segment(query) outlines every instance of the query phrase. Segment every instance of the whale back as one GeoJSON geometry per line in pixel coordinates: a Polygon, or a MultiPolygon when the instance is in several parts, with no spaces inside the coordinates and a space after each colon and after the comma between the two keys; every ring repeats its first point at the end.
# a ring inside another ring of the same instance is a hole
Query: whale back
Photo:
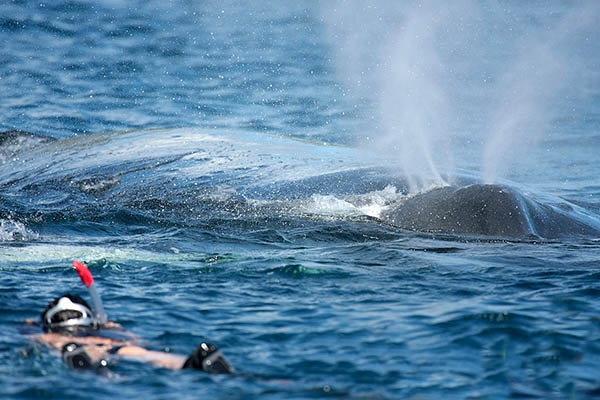
{"type": "Polygon", "coordinates": [[[54,138],[47,136],[34,134],[29,132],[18,130],[12,130],[0,132],[0,164],[8,162],[20,152],[39,145],[42,144],[51,142],[55,140],[54,138]]]}
{"type": "MultiPolygon", "coordinates": [[[[373,221],[381,221],[408,230],[449,234],[522,239],[589,238],[600,238],[600,211],[590,209],[589,205],[524,193],[512,186],[473,184],[457,187],[444,187],[407,198],[403,194],[407,188],[405,179],[397,173],[393,165],[382,166],[378,157],[367,156],[355,149],[321,145],[275,136],[244,132],[221,132],[191,128],[105,133],[55,141],[50,138],[19,131],[0,132],[0,216],[27,220],[34,212],[36,220],[70,218],[80,220],[95,219],[99,213],[120,220],[123,212],[163,221],[200,225],[209,220],[234,217],[240,214],[256,216],[257,221],[266,218],[302,218],[320,214],[321,200],[329,204],[331,196],[342,200],[344,210],[352,220],[374,193],[385,212],[371,216],[373,221]]],[[[467,176],[462,181],[471,184],[474,180],[467,176]]]]}
{"type": "Polygon", "coordinates": [[[455,234],[468,234],[492,236],[521,237],[531,233],[531,229],[516,197],[515,193],[497,185],[471,185],[464,187],[442,187],[410,198],[384,215],[383,219],[396,226],[409,230],[455,234]]]}
{"type": "Polygon", "coordinates": [[[387,222],[398,227],[409,230],[450,234],[487,236],[513,238],[540,238],[551,239],[578,236],[597,236],[600,232],[595,221],[587,219],[585,215],[579,215],[575,206],[563,201],[554,205],[539,202],[532,198],[526,197],[510,187],[499,185],[474,184],[463,187],[444,187],[414,196],[387,211],[382,217],[387,222]]]}

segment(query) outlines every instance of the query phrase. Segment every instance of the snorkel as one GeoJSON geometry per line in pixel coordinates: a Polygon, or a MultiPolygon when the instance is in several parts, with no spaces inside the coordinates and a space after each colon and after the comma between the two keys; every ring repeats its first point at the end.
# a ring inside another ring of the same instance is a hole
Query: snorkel
{"type": "Polygon", "coordinates": [[[94,310],[95,316],[100,324],[103,325],[107,323],[107,316],[103,308],[101,300],[95,287],[93,278],[90,271],[84,264],[79,261],[75,260],[73,264],[82,282],[88,289],[94,306],[94,310]]]}

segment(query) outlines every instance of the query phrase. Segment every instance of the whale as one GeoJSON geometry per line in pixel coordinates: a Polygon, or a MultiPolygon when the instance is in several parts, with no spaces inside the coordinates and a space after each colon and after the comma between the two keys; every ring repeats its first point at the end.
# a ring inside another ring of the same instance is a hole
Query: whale
{"type": "Polygon", "coordinates": [[[394,196],[381,204],[381,211],[376,215],[357,216],[355,212],[338,218],[387,227],[409,234],[413,232],[470,239],[548,240],[597,239],[600,235],[600,212],[594,205],[531,192],[512,184],[484,184],[469,176],[457,177],[453,185],[443,185],[418,193],[410,193],[406,178],[397,163],[359,149],[255,132],[210,130],[203,128],[164,129],[102,133],[58,140],[21,131],[0,133],[0,149],[5,142],[5,156],[0,162],[0,218],[41,224],[66,220],[88,221],[109,218],[127,225],[140,220],[149,220],[154,223],[192,226],[199,225],[213,227],[219,224],[251,220],[253,229],[262,224],[271,224],[276,227],[292,223],[301,226],[303,218],[332,219],[305,208],[313,199],[326,197],[359,210],[367,195],[393,189],[394,196]]]}
{"type": "Polygon", "coordinates": [[[382,215],[382,219],[393,225],[409,230],[457,235],[474,235],[503,238],[557,239],[569,237],[598,237],[600,230],[597,217],[579,206],[565,201],[543,202],[531,197],[527,197],[514,188],[505,185],[491,184],[471,184],[463,187],[449,186],[435,189],[412,197],[388,210],[382,215]]]}

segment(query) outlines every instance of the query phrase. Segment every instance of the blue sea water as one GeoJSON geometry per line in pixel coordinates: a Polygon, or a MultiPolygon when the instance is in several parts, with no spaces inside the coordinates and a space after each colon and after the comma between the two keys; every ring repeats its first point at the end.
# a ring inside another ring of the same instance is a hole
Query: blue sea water
{"type": "MultiPolygon", "coordinates": [[[[349,2],[116,1],[10,1],[0,4],[0,131],[23,130],[58,140],[41,144],[32,138],[3,146],[0,155],[0,254],[1,281],[0,394],[6,399],[75,398],[244,398],[289,399],[322,398],[432,399],[563,398],[600,398],[599,237],[551,241],[490,240],[404,231],[375,219],[372,214],[403,196],[396,173],[401,174],[402,160],[367,150],[366,143],[385,133],[381,103],[407,105],[407,99],[380,95],[374,82],[365,95],[349,82],[356,57],[348,57],[348,47],[359,57],[370,57],[357,37],[340,28],[339,15],[362,9],[349,2]],[[69,263],[74,259],[85,260],[95,277],[109,317],[144,339],[146,347],[187,355],[203,339],[217,344],[241,375],[217,376],[187,371],[171,371],[127,361],[111,366],[113,377],[71,371],[54,355],[30,340],[22,321],[38,317],[49,300],[66,291],[88,296],[69,263]]],[[[522,112],[543,128],[534,143],[511,136],[505,179],[525,193],[562,198],[600,214],[600,48],[597,5],[587,4],[591,20],[581,30],[569,17],[580,5],[514,2],[464,3],[464,17],[433,15],[448,31],[438,43],[441,57],[424,60],[453,73],[442,87],[451,93],[455,114],[447,120],[457,172],[477,176],[483,168],[486,134],[495,119],[509,124],[522,112]],[[499,78],[520,57],[511,88],[495,107],[506,112],[488,119],[499,78]]],[[[387,21],[372,29],[369,12],[359,13],[351,31],[380,33],[387,21]]],[[[401,15],[416,15],[421,3],[379,3],[401,15]]],[[[365,83],[382,71],[363,70],[365,83]]],[[[422,86],[423,96],[432,94],[431,86],[422,86]]]]}

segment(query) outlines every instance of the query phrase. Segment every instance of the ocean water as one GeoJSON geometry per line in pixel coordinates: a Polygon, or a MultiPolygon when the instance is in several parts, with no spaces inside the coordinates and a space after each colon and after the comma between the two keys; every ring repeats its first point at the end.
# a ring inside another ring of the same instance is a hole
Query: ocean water
{"type": "Polygon", "coordinates": [[[600,398],[600,238],[592,236],[545,240],[474,237],[402,230],[378,218],[384,210],[411,195],[406,173],[427,172],[416,181],[428,181],[431,170],[420,163],[429,156],[445,181],[490,179],[511,185],[526,195],[567,201],[600,218],[600,14],[596,3],[462,2],[443,8],[431,3],[380,2],[369,8],[357,2],[67,1],[50,2],[12,1],[0,3],[0,131],[21,130],[37,135],[0,140],[0,325],[0,396],[7,399],[207,398],[290,399],[322,398],[431,399],[566,398],[600,398]],[[89,297],[70,264],[74,258],[85,261],[94,275],[108,316],[141,337],[148,348],[188,355],[204,339],[218,345],[240,375],[218,376],[188,371],[171,371],[123,360],[111,368],[111,377],[69,370],[59,358],[31,341],[23,320],[38,317],[50,299],[67,291],[89,297]],[[420,137],[400,134],[406,124],[420,137]],[[388,38],[401,37],[400,45],[387,45],[388,38]]]}

